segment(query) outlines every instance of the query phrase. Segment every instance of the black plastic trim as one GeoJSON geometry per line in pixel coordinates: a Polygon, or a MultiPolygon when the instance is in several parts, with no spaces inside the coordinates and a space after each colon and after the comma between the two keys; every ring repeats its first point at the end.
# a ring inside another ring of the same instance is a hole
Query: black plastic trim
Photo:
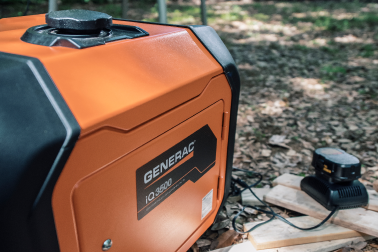
{"type": "Polygon", "coordinates": [[[33,44],[47,46],[51,47],[56,46],[60,46],[77,49],[82,49],[95,46],[102,45],[106,43],[124,39],[131,39],[150,35],[147,32],[140,28],[135,26],[119,25],[115,24],[109,27],[111,28],[97,31],[89,34],[83,33],[71,33],[67,30],[61,30],[45,25],[39,25],[28,28],[21,38],[22,41],[33,44]]]}
{"type": "Polygon", "coordinates": [[[227,48],[214,29],[210,26],[198,25],[187,26],[183,25],[167,24],[125,19],[113,18],[113,20],[127,21],[139,23],[143,23],[159,25],[163,25],[186,28],[189,28],[204,46],[218,62],[222,67],[229,83],[232,93],[231,109],[229,129],[229,135],[227,151],[227,159],[225,185],[225,193],[217,215],[219,214],[225,203],[228,197],[231,180],[233,161],[235,138],[237,117],[239,100],[240,90],[240,78],[236,64],[227,48]]]}
{"type": "Polygon", "coordinates": [[[0,119],[1,123],[0,131],[0,236],[1,250],[8,251],[39,252],[60,252],[51,202],[54,187],[65,164],[80,134],[80,127],[46,70],[38,59],[24,56],[0,52],[0,119]]]}
{"type": "Polygon", "coordinates": [[[230,53],[214,29],[208,26],[196,25],[189,27],[199,40],[218,62],[222,67],[231,88],[232,93],[231,108],[229,128],[229,134],[227,150],[226,175],[225,180],[225,193],[220,207],[218,211],[217,216],[222,209],[229,195],[229,190],[231,183],[231,177],[232,173],[234,149],[237,117],[239,100],[240,88],[240,79],[237,67],[230,53]]]}

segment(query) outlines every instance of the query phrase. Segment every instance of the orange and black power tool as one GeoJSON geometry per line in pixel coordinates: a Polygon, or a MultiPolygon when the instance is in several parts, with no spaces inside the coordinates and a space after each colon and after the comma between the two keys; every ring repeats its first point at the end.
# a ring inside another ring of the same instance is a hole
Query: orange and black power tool
{"type": "Polygon", "coordinates": [[[11,252],[89,252],[112,251],[116,252],[185,251],[211,226],[227,196],[230,185],[240,81],[236,65],[229,52],[214,30],[207,26],[181,26],[115,19],[105,13],[83,10],[68,10],[39,15],[0,19],[0,250],[11,252]]]}

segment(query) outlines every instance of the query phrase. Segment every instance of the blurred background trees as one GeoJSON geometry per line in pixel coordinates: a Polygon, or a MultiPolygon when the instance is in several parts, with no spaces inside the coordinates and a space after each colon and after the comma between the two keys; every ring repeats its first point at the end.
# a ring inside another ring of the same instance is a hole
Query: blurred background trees
{"type": "MultiPolygon", "coordinates": [[[[158,11],[157,0],[57,0],[58,8],[60,10],[72,8],[94,9],[98,9],[101,11],[105,11],[109,14],[115,17],[122,17],[122,6],[127,7],[128,11],[131,11],[132,15],[137,15],[138,13],[151,11],[153,13],[158,11]]],[[[0,0],[0,18],[23,15],[27,7],[28,0],[0,0]]],[[[48,13],[48,0],[30,0],[30,5],[28,10],[28,14],[48,13]]],[[[188,5],[199,6],[202,0],[173,0],[168,2],[168,4],[188,5]]],[[[221,2],[217,0],[206,1],[214,3],[216,2],[221,2]]]]}

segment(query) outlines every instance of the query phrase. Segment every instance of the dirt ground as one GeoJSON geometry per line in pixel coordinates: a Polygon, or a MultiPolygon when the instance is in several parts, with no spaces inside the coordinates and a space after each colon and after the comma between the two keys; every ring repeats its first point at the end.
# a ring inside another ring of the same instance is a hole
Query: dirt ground
{"type": "MultiPolygon", "coordinates": [[[[302,176],[313,174],[314,170],[311,166],[312,154],[316,148],[328,146],[338,147],[359,158],[362,164],[362,182],[370,190],[378,175],[377,157],[378,139],[378,86],[377,71],[378,63],[377,44],[378,4],[308,2],[307,3],[262,2],[249,5],[226,4],[214,7],[216,13],[228,12],[236,16],[229,21],[219,20],[212,24],[227,45],[238,65],[242,82],[235,149],[234,166],[263,174],[263,181],[256,187],[271,187],[271,182],[278,176],[285,173],[290,173],[302,176]]],[[[232,232],[231,221],[241,207],[241,199],[231,199],[227,204],[224,212],[217,222],[197,243],[199,252],[228,245],[241,237],[232,232]],[[229,233],[225,236],[220,236],[225,232],[229,233]]],[[[246,213],[237,220],[240,228],[244,222],[259,221],[269,218],[263,214],[246,213]]],[[[339,251],[378,251],[377,239],[366,245],[362,244],[358,247],[347,247],[339,251]]],[[[285,216],[296,216],[301,215],[281,208],[275,209],[285,216]]],[[[235,175],[243,178],[251,184],[254,180],[236,171],[235,175]]]]}
{"type": "MultiPolygon", "coordinates": [[[[372,189],[372,184],[378,177],[378,70],[378,3],[303,1],[299,2],[267,1],[256,2],[244,1],[228,1],[207,6],[209,23],[219,34],[229,49],[239,68],[241,79],[241,92],[237,126],[234,166],[263,174],[263,181],[256,187],[272,187],[271,182],[279,175],[289,173],[304,176],[315,172],[311,165],[312,153],[316,148],[328,146],[338,147],[359,158],[362,164],[362,181],[368,189],[372,189]]],[[[247,236],[238,235],[232,230],[231,220],[241,207],[240,197],[231,197],[216,224],[211,227],[192,248],[193,251],[206,251],[240,242],[247,236]]],[[[180,24],[200,24],[200,16],[199,7],[184,3],[180,5],[169,3],[168,22],[180,24]]],[[[157,21],[157,6],[152,4],[130,3],[129,19],[157,21]]],[[[106,12],[116,17],[121,15],[121,4],[110,4],[96,5],[89,1],[87,4],[61,5],[60,9],[83,8],[106,12]]],[[[237,220],[239,229],[245,222],[266,220],[267,216],[252,211],[243,215],[237,220]]],[[[344,248],[338,251],[378,251],[378,239],[358,246],[344,248]]],[[[24,5],[3,6],[1,13],[2,17],[22,14],[24,5]]],[[[29,14],[46,12],[47,6],[34,4],[29,8],[29,14]]],[[[300,214],[277,207],[276,211],[284,216],[299,216],[300,214]]],[[[236,171],[234,175],[240,177],[251,183],[256,180],[236,171]]]]}

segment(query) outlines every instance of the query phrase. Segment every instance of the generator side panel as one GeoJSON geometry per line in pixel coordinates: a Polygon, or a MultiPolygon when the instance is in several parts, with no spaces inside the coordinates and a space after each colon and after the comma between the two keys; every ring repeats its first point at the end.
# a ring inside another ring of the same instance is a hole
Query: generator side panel
{"type": "Polygon", "coordinates": [[[220,169],[220,161],[221,141],[216,140],[221,139],[223,108],[223,103],[220,101],[160,136],[77,184],[73,194],[73,205],[78,232],[80,252],[90,252],[98,250],[106,239],[111,239],[113,243],[112,250],[117,251],[176,251],[185,241],[217,207],[218,180],[220,169]],[[148,237],[148,241],[143,242],[143,237],[148,237]]]}
{"type": "Polygon", "coordinates": [[[192,237],[198,238],[213,222],[223,197],[225,181],[229,115],[231,104],[231,91],[225,75],[220,75],[211,80],[200,96],[131,131],[121,131],[108,128],[84,137],[79,140],[56,185],[53,197],[54,214],[61,251],[101,251],[102,243],[107,239],[114,239],[114,251],[177,251],[192,237]],[[151,242],[145,243],[146,233],[151,242]],[[202,210],[202,200],[206,203],[202,210]]]}

